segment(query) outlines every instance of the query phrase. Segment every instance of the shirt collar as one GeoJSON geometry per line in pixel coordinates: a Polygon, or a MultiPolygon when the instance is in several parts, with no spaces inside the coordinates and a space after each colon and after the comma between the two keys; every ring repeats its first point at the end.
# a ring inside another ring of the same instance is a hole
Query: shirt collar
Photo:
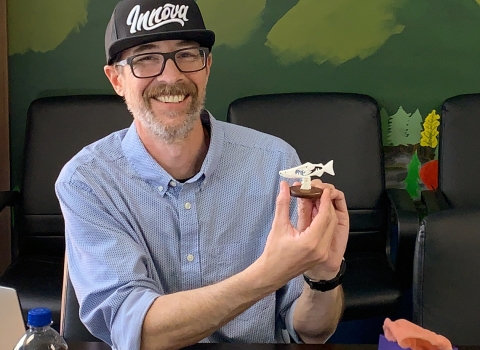
{"type": "Polygon", "coordinates": [[[225,138],[223,123],[218,121],[213,117],[211,113],[205,110],[201,115],[202,121],[204,125],[210,126],[210,142],[208,151],[199,173],[200,174],[204,174],[207,182],[212,178],[215,170],[219,162],[223,152],[224,142],[224,136],[225,138]]]}
{"type": "MultiPolygon", "coordinates": [[[[122,149],[125,156],[128,161],[143,180],[157,186],[162,186],[165,190],[170,182],[174,180],[170,174],[162,168],[148,152],[139,138],[135,123],[132,123],[122,141],[122,149]]],[[[204,183],[208,181],[212,176],[222,154],[224,138],[224,129],[222,123],[216,120],[208,111],[204,110],[201,115],[202,124],[210,128],[210,142],[207,154],[199,172],[186,183],[192,183],[204,178],[204,183]]]]}

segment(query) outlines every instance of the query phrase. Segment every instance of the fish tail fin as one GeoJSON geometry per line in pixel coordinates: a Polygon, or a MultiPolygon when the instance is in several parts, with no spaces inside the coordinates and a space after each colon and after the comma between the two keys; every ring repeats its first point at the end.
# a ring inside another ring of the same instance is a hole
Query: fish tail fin
{"type": "Polygon", "coordinates": [[[331,175],[335,175],[335,173],[333,167],[333,160],[331,160],[323,166],[323,171],[331,175]]]}

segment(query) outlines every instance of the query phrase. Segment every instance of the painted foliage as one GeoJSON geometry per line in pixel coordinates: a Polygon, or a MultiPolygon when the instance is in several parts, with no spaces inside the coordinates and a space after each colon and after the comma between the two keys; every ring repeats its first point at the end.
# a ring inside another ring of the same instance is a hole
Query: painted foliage
{"type": "Polygon", "coordinates": [[[31,50],[35,52],[46,52],[54,49],[65,40],[70,32],[74,31],[78,32],[87,22],[87,7],[90,0],[44,0],[40,1],[36,0],[13,0],[7,1],[7,7],[9,19],[8,23],[9,55],[21,54],[31,50]]]}
{"type": "Polygon", "coordinates": [[[385,158],[387,173],[386,175],[387,187],[406,188],[410,195],[415,199],[419,198],[421,190],[430,189],[434,189],[438,187],[438,169],[437,152],[440,121],[440,117],[434,109],[423,119],[418,109],[413,113],[406,113],[401,106],[398,111],[393,115],[389,117],[384,109],[381,114],[383,116],[382,123],[387,126],[384,136],[384,142],[385,158]]]}
{"type": "MultiPolygon", "coordinates": [[[[213,50],[213,64],[209,82],[206,106],[217,119],[225,120],[229,102],[244,96],[264,93],[318,91],[354,92],[370,95],[378,101],[381,108],[383,137],[388,170],[388,186],[407,188],[413,197],[417,197],[420,189],[434,187],[439,116],[435,112],[446,98],[459,94],[480,92],[480,0],[335,0],[196,0],[204,14],[206,26],[216,32],[216,44],[213,50]]],[[[43,96],[78,93],[114,93],[103,73],[105,61],[104,44],[104,30],[117,0],[8,0],[9,46],[9,74],[13,186],[17,185],[21,176],[20,166],[26,113],[31,100],[43,96]]]]}

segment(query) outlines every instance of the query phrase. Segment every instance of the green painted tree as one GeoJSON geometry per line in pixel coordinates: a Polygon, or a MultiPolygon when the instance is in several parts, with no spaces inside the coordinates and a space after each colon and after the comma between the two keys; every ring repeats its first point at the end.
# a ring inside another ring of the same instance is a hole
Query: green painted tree
{"type": "Polygon", "coordinates": [[[408,145],[412,145],[419,144],[420,142],[422,128],[422,124],[423,120],[419,110],[417,109],[406,121],[406,128],[405,135],[406,141],[408,145]]]}
{"type": "Polygon", "coordinates": [[[392,145],[389,139],[389,118],[388,113],[383,107],[380,112],[381,121],[382,135],[382,141],[384,146],[390,146],[392,145]]]}
{"type": "Polygon", "coordinates": [[[407,191],[413,199],[419,198],[421,189],[420,184],[421,180],[419,175],[419,171],[421,166],[421,164],[416,151],[413,155],[408,167],[407,175],[404,181],[407,191]]]}
{"type": "Polygon", "coordinates": [[[411,114],[412,113],[408,113],[400,106],[398,110],[395,114],[390,117],[389,122],[389,141],[391,145],[396,146],[403,145],[407,145],[409,140],[408,126],[411,114]]]}

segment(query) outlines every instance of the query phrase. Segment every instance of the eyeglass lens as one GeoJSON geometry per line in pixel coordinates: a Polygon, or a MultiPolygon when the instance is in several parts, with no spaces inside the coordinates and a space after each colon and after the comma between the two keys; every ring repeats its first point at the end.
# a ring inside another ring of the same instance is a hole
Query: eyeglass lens
{"type": "Polygon", "coordinates": [[[199,48],[187,48],[171,53],[161,54],[163,53],[149,53],[137,55],[132,59],[131,64],[134,74],[138,77],[150,77],[160,74],[166,58],[173,58],[178,69],[182,72],[192,72],[201,70],[205,67],[206,55],[205,49],[199,48]]]}

